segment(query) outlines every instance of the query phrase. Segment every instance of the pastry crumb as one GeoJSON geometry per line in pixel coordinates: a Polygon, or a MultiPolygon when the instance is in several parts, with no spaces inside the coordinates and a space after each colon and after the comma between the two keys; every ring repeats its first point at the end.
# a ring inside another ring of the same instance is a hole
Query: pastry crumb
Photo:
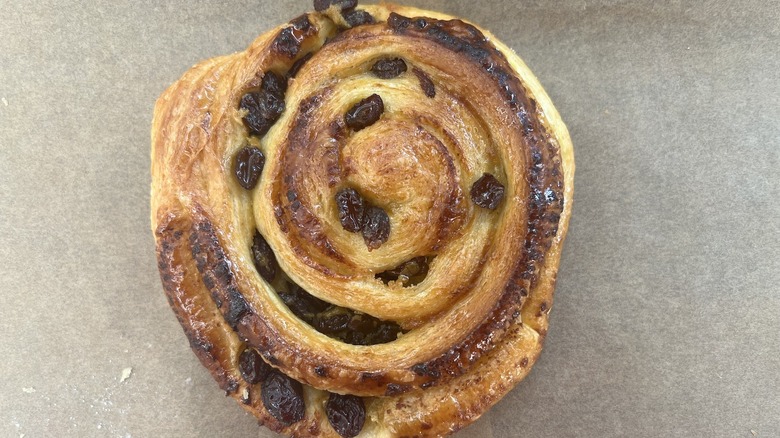
{"type": "Polygon", "coordinates": [[[35,388],[33,387],[26,387],[22,388],[22,391],[27,394],[31,394],[36,392],[35,388]]]}
{"type": "Polygon", "coordinates": [[[751,429],[750,431],[753,436],[757,436],[757,432],[756,431],[751,429]]]}
{"type": "Polygon", "coordinates": [[[3,104],[6,106],[10,105],[8,103],[8,102],[5,97],[1,97],[3,98],[1,99],[3,104]]]}
{"type": "Polygon", "coordinates": [[[121,378],[120,379],[120,383],[122,383],[128,379],[129,379],[132,373],[132,367],[127,367],[122,370],[121,378]]]}

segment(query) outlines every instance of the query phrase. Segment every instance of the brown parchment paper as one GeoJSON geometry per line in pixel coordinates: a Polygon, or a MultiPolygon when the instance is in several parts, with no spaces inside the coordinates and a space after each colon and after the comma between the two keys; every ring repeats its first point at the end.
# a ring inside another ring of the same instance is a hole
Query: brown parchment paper
{"type": "MultiPolygon", "coordinates": [[[[770,1],[527,1],[417,0],[402,2],[461,16],[483,25],[516,50],[544,84],[571,131],[577,163],[574,212],[560,272],[550,330],[542,357],[528,378],[460,437],[780,437],[780,7],[770,1]]],[[[154,100],[169,84],[200,59],[244,49],[258,34],[311,8],[308,1],[3,1],[0,10],[0,437],[271,437],[222,393],[194,356],[160,289],[149,222],[149,130],[154,100]]]]}

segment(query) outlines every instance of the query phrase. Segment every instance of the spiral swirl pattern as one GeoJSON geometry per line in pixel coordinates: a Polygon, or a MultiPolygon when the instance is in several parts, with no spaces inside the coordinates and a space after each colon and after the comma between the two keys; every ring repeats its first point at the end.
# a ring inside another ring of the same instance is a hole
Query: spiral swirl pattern
{"type": "Polygon", "coordinates": [[[372,436],[441,435],[470,423],[519,381],[538,355],[546,330],[559,256],[570,209],[573,167],[569,136],[543,89],[515,54],[478,27],[438,13],[389,5],[355,8],[347,2],[322,2],[321,12],[306,14],[258,38],[246,52],[205,62],[193,68],[161,97],[155,112],[153,135],[153,220],[163,285],[197,355],[221,384],[272,429],[296,435],[372,436]],[[351,337],[357,321],[385,337],[351,337]]]}

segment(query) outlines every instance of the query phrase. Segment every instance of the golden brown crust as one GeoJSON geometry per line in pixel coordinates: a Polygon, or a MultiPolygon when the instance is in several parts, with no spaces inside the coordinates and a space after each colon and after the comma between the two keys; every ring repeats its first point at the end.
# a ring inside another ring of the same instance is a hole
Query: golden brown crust
{"type": "Polygon", "coordinates": [[[161,95],[155,108],[152,135],[152,220],[164,290],[197,356],[227,392],[272,430],[296,436],[338,436],[325,418],[326,391],[366,396],[367,421],[360,436],[439,436],[456,431],[475,420],[526,375],[540,353],[546,331],[559,259],[571,209],[574,165],[569,134],[544,90],[520,59],[487,31],[443,14],[392,5],[362,7],[379,23],[346,30],[337,10],[305,15],[258,38],[245,52],[201,62],[161,95]],[[286,276],[317,298],[399,324],[407,331],[393,342],[368,346],[349,345],[318,332],[293,314],[255,268],[250,250],[256,229],[266,238],[286,276]],[[268,413],[260,397],[260,385],[246,383],[238,369],[238,357],[247,345],[255,347],[269,364],[305,385],[306,418],[287,427],[268,413]],[[287,86],[284,113],[264,136],[248,136],[238,104],[245,92],[258,89],[267,71],[283,74],[310,52],[314,53],[287,86]],[[342,187],[358,187],[367,200],[389,211],[391,235],[383,245],[369,250],[359,233],[348,233],[340,224],[333,194],[342,187]],[[240,186],[233,173],[233,157],[246,144],[261,148],[267,160],[259,184],[251,191],[240,186]],[[373,125],[356,133],[344,124],[343,113],[371,92],[381,95],[387,112],[373,125]],[[418,255],[433,259],[427,277],[418,285],[385,284],[374,276],[418,255]],[[470,186],[484,173],[495,174],[507,191],[496,211],[475,206],[469,196],[470,186]],[[389,82],[367,72],[374,60],[391,56],[403,57],[411,71],[389,82]]]}

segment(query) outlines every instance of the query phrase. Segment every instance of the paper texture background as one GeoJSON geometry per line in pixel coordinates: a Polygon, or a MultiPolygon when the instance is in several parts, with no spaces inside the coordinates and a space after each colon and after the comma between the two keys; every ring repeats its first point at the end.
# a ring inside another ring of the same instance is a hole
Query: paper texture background
{"type": "MultiPolygon", "coordinates": [[[[574,212],[562,262],[546,349],[530,376],[461,437],[780,437],[780,84],[780,7],[769,1],[676,1],[672,2],[415,0],[406,3],[459,15],[487,27],[518,52],[543,83],[571,131],[577,163],[574,212]]],[[[226,399],[193,354],[161,291],[149,222],[149,131],[154,100],[167,86],[200,59],[244,49],[258,34],[311,8],[309,1],[133,1],[57,2],[5,0],[0,15],[0,273],[3,303],[0,307],[0,431],[1,437],[272,437],[230,399],[226,399]]]]}

